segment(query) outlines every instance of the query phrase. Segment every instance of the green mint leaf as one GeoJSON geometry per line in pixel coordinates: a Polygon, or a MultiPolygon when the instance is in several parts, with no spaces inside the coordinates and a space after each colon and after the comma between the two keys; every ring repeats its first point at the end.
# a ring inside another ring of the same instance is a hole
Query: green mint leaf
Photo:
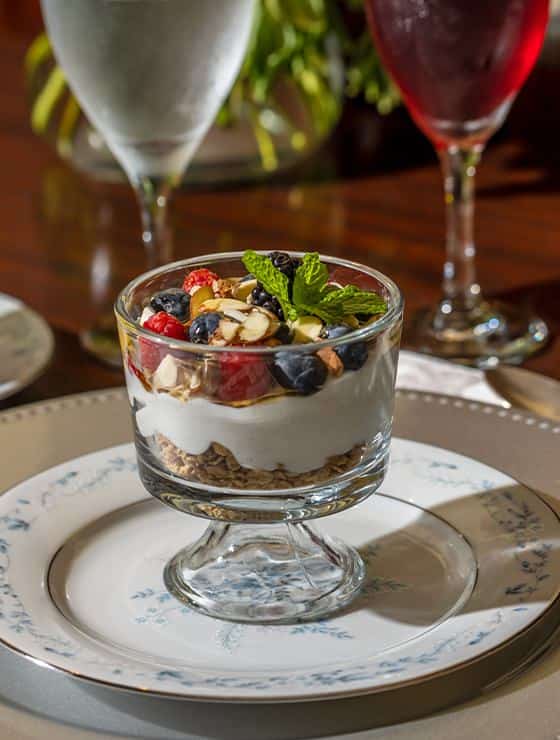
{"type": "Polygon", "coordinates": [[[311,306],[316,304],[320,301],[326,286],[328,279],[328,271],[326,266],[321,261],[318,253],[306,253],[302,259],[302,263],[298,268],[295,275],[293,289],[293,302],[298,312],[302,311],[304,306],[311,306]]]}
{"type": "Polygon", "coordinates": [[[248,272],[253,274],[256,280],[261,283],[266,291],[277,298],[283,310],[286,319],[294,320],[297,316],[297,312],[291,302],[289,296],[289,282],[288,277],[279,270],[275,268],[270,259],[264,255],[259,254],[252,250],[247,250],[243,256],[242,261],[248,272]]]}
{"type": "Polygon", "coordinates": [[[372,315],[383,313],[388,309],[386,303],[377,293],[363,291],[352,284],[343,288],[327,292],[315,306],[306,305],[307,310],[325,321],[332,323],[343,320],[344,316],[360,313],[372,315]]]}
{"type": "Polygon", "coordinates": [[[345,314],[367,314],[371,315],[382,314],[387,311],[387,305],[384,299],[375,293],[361,291],[343,302],[345,314]]]}
{"type": "Polygon", "coordinates": [[[321,306],[332,307],[338,307],[343,305],[345,301],[347,301],[354,297],[357,293],[361,293],[360,289],[353,285],[347,285],[347,286],[330,291],[324,295],[320,302],[321,306]]]}
{"type": "Polygon", "coordinates": [[[298,306],[298,311],[300,315],[315,315],[327,324],[335,324],[342,320],[344,315],[341,310],[335,307],[322,307],[316,304],[317,305],[302,305],[298,306]]]}

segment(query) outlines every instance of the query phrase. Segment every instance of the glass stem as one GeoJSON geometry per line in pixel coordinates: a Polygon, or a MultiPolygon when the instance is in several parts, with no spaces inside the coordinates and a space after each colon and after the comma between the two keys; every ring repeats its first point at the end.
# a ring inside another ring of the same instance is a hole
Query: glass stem
{"type": "Polygon", "coordinates": [[[146,250],[148,267],[150,269],[163,265],[171,261],[173,252],[171,231],[168,221],[168,205],[174,183],[168,179],[149,177],[142,177],[135,183],[135,189],[140,206],[142,227],[142,240],[146,250]]]}
{"type": "Polygon", "coordinates": [[[480,303],[480,287],[476,281],[474,231],[474,193],[476,168],[482,153],[482,145],[463,147],[453,145],[438,151],[443,174],[446,211],[446,258],[444,267],[443,286],[444,299],[440,307],[443,313],[447,315],[456,312],[469,312],[480,303]]]}

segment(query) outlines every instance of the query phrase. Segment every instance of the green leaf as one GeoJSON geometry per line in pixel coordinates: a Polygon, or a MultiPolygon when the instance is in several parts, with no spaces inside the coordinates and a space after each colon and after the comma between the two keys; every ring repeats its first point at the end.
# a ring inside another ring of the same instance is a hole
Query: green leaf
{"type": "Polygon", "coordinates": [[[320,301],[328,280],[328,271],[326,266],[322,264],[318,253],[306,253],[302,259],[302,263],[296,271],[293,288],[293,302],[298,312],[300,306],[313,305],[320,301]]]}
{"type": "Polygon", "coordinates": [[[344,315],[338,308],[334,308],[322,307],[318,305],[302,305],[298,307],[298,312],[302,315],[312,315],[316,316],[322,320],[327,324],[332,324],[340,322],[344,315]]]}
{"type": "Polygon", "coordinates": [[[372,315],[384,313],[387,309],[387,304],[379,295],[373,292],[364,291],[353,285],[325,293],[319,302],[313,306],[307,306],[307,310],[325,321],[332,323],[343,320],[345,316],[360,313],[372,315]]]}
{"type": "Polygon", "coordinates": [[[375,293],[367,292],[361,292],[346,300],[343,304],[345,314],[367,314],[372,315],[385,313],[387,310],[387,305],[384,299],[375,293]]]}
{"type": "Polygon", "coordinates": [[[279,270],[275,268],[270,259],[264,255],[259,254],[252,250],[247,250],[244,254],[242,260],[249,273],[252,273],[257,280],[261,283],[266,291],[277,298],[281,305],[286,319],[296,320],[297,316],[297,311],[291,303],[289,296],[289,282],[288,277],[279,270]]]}
{"type": "Polygon", "coordinates": [[[353,285],[348,285],[343,288],[328,292],[323,297],[320,304],[329,307],[341,306],[344,302],[354,297],[357,293],[361,293],[360,289],[353,285]]]}

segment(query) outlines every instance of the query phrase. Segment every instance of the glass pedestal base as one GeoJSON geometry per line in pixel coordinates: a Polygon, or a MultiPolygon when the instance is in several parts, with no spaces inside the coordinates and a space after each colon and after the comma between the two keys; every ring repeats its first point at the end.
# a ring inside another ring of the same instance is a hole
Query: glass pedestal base
{"type": "Polygon", "coordinates": [[[405,335],[408,345],[419,351],[446,359],[481,368],[490,368],[502,363],[519,364],[545,346],[549,338],[549,330],[544,321],[521,307],[485,300],[470,310],[460,311],[443,301],[436,310],[424,310],[414,317],[405,335]]]}
{"type": "Polygon", "coordinates": [[[309,523],[256,525],[212,523],[198,541],[177,553],[166,566],[164,573],[165,584],[170,593],[189,606],[213,617],[233,621],[262,624],[285,623],[318,618],[341,608],[350,602],[358,592],[365,576],[365,566],[357,551],[341,542],[324,537],[309,523]]]}

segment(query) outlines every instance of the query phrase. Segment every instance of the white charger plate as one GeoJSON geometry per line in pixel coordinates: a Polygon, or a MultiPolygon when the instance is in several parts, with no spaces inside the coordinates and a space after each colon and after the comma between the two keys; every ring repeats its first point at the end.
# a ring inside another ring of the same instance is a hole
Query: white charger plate
{"type": "Polygon", "coordinates": [[[169,697],[232,702],[302,701],[395,691],[448,675],[493,655],[499,647],[515,663],[531,643],[544,639],[558,622],[557,600],[560,583],[560,523],[554,511],[536,494],[494,468],[434,446],[398,439],[394,440],[391,470],[380,494],[344,513],[322,520],[323,528],[359,547],[368,562],[368,579],[364,593],[347,611],[328,620],[292,626],[258,627],[226,623],[196,614],[173,600],[165,591],[162,580],[163,565],[174,552],[201,532],[205,522],[171,511],[148,497],[138,481],[132,445],[113,448],[69,461],[13,488],[0,498],[0,641],[39,663],[100,684],[169,697]]]}

